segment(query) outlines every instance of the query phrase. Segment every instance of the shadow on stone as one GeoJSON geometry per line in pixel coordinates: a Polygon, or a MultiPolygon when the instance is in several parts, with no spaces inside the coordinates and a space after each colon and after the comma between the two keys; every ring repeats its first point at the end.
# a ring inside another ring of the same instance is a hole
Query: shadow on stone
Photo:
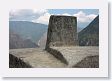
{"type": "Polygon", "coordinates": [[[68,65],[68,62],[67,61],[60,52],[56,50],[51,48],[47,48],[47,51],[58,59],[62,62],[68,65]]]}
{"type": "Polygon", "coordinates": [[[26,63],[22,60],[19,58],[18,58],[11,54],[9,54],[9,68],[32,68],[32,66],[27,63],[26,63]]]}
{"type": "Polygon", "coordinates": [[[74,66],[72,67],[75,68],[99,68],[99,55],[94,55],[96,56],[88,56],[82,60],[74,66]]]}

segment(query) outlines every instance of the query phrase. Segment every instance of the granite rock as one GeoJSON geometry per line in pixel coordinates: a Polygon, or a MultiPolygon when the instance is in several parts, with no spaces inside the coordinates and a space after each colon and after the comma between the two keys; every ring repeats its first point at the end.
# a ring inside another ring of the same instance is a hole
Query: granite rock
{"type": "Polygon", "coordinates": [[[47,36],[46,49],[52,46],[74,46],[78,45],[78,41],[77,30],[77,18],[72,16],[67,16],[55,15],[51,15],[49,21],[48,31],[47,36]]]}

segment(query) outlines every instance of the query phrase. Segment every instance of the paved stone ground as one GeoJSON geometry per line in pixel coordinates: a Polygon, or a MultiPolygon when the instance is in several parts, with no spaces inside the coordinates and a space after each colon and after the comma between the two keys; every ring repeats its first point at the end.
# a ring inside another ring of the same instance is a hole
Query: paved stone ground
{"type": "Polygon", "coordinates": [[[38,48],[34,48],[18,49],[11,49],[9,52],[9,53],[14,55],[15,56],[20,58],[27,63],[28,63],[35,68],[65,68],[74,66],[76,64],[86,57],[89,56],[99,55],[99,50],[98,48],[100,47],[91,46],[93,47],[89,46],[84,46],[80,47],[79,46],[75,47],[52,47],[52,49],[54,49],[61,52],[61,53],[68,62],[69,64],[67,65],[63,63],[59,60],[57,59],[51,54],[42,49],[38,48]]]}

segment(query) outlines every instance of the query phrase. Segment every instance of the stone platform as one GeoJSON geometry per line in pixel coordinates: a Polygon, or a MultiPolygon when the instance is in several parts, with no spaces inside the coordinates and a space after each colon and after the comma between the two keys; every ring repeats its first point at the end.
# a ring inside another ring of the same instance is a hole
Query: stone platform
{"type": "Polygon", "coordinates": [[[68,66],[66,67],[71,67],[75,65],[86,57],[88,56],[92,56],[99,55],[99,47],[95,46],[73,46],[69,47],[52,47],[50,48],[56,50],[61,53],[58,54],[61,54],[63,57],[59,60],[62,60],[62,58],[66,60],[65,62],[66,64],[66,61],[68,66]]]}
{"type": "Polygon", "coordinates": [[[100,55],[99,54],[99,50],[98,48],[100,47],[92,46],[86,46],[78,47],[80,46],[77,46],[73,47],[52,47],[50,48],[54,50],[53,51],[51,50],[53,53],[49,53],[46,51],[42,49],[38,48],[33,48],[17,49],[12,49],[8,52],[11,54],[21,59],[25,62],[32,66],[34,68],[69,68],[75,65],[85,58],[85,57],[90,56],[100,55]],[[61,60],[63,60],[63,58],[66,62],[64,63],[65,62],[61,60]],[[62,58],[57,58],[60,57],[62,58]],[[58,53],[60,54],[57,54],[58,53]]]}
{"type": "Polygon", "coordinates": [[[52,68],[56,67],[55,68],[65,67],[67,65],[61,62],[61,61],[57,59],[52,55],[45,51],[45,50],[37,48],[26,48],[24,49],[11,49],[9,53],[21,59],[25,62],[32,66],[34,68],[49,68],[54,67],[52,68]]]}

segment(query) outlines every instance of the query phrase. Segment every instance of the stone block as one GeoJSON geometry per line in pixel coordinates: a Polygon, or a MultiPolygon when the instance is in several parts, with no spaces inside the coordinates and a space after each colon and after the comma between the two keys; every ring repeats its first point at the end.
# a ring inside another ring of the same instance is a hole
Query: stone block
{"type": "Polygon", "coordinates": [[[78,41],[77,30],[77,18],[73,16],[69,16],[55,15],[51,15],[49,20],[48,31],[47,36],[46,49],[53,46],[60,46],[58,47],[63,46],[74,46],[78,45],[78,41]]]}

